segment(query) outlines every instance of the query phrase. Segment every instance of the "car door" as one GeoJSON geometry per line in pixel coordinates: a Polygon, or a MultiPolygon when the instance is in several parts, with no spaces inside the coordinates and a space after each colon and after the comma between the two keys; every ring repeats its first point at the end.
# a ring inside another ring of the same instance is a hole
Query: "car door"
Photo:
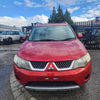
{"type": "Polygon", "coordinates": [[[16,38],[16,32],[14,31],[12,31],[12,40],[14,40],[15,42],[16,38]]]}
{"type": "Polygon", "coordinates": [[[18,39],[19,41],[19,32],[17,31],[13,31],[13,40],[17,41],[18,39]]]}
{"type": "Polygon", "coordinates": [[[7,38],[12,38],[10,39],[14,40],[13,33],[12,31],[7,31],[7,38]]]}
{"type": "Polygon", "coordinates": [[[16,40],[20,40],[20,35],[19,31],[16,31],[16,40]]]}

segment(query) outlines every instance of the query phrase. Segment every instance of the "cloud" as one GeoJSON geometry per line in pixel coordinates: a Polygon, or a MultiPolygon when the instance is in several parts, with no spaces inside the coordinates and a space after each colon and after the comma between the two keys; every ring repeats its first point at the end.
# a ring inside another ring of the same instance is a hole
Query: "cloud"
{"type": "Polygon", "coordinates": [[[79,0],[58,0],[58,3],[64,6],[71,5],[76,5],[74,4],[78,3],[79,0]]]}
{"type": "Polygon", "coordinates": [[[62,6],[68,7],[74,5],[76,5],[88,2],[88,3],[92,2],[96,2],[97,1],[98,3],[98,0],[43,0],[45,1],[45,5],[49,7],[50,8],[54,6],[56,7],[56,6],[60,4],[62,6]]]}
{"type": "Polygon", "coordinates": [[[35,2],[32,0],[24,0],[25,3],[27,7],[42,7],[46,8],[49,7],[49,9],[53,9],[52,8],[54,5],[55,7],[59,5],[66,7],[73,6],[71,5],[76,5],[83,4],[87,2],[89,3],[92,2],[96,3],[96,1],[99,3],[98,0],[46,0],[42,0],[43,3],[40,4],[35,2]]]}
{"type": "Polygon", "coordinates": [[[14,26],[14,25],[18,27],[26,26],[31,24],[32,23],[39,22],[43,23],[47,23],[48,21],[48,17],[42,14],[41,16],[39,15],[37,15],[32,17],[24,18],[23,16],[17,17],[12,18],[14,17],[3,16],[5,17],[0,17],[0,24],[9,25],[10,26],[14,26]]]}
{"type": "Polygon", "coordinates": [[[27,23],[33,23],[31,22],[36,23],[34,22],[46,23],[48,22],[48,17],[42,14],[41,16],[39,15],[37,15],[33,17],[28,17],[27,21],[29,22],[27,23]]]}
{"type": "Polygon", "coordinates": [[[72,20],[75,22],[88,21],[93,19],[95,18],[89,18],[91,19],[85,18],[80,17],[74,16],[73,15],[72,20]]]}
{"type": "Polygon", "coordinates": [[[49,7],[49,9],[51,9],[55,6],[56,8],[57,4],[56,0],[45,0],[45,4],[46,2],[45,7],[49,7]]]}
{"type": "Polygon", "coordinates": [[[87,0],[87,2],[95,2],[97,0],[87,0]]]}
{"type": "Polygon", "coordinates": [[[72,9],[70,8],[68,8],[68,10],[71,14],[72,13],[80,8],[81,7],[76,7],[72,9]]]}
{"type": "Polygon", "coordinates": [[[45,1],[45,5],[47,8],[47,6],[51,9],[54,5],[55,7],[60,4],[62,6],[66,6],[66,7],[70,5],[74,5],[79,1],[77,0],[43,0],[45,1]]]}
{"type": "Polygon", "coordinates": [[[18,1],[15,1],[14,4],[17,5],[22,5],[22,3],[18,1]]]}
{"type": "Polygon", "coordinates": [[[43,5],[33,2],[29,0],[24,0],[27,7],[43,7],[43,5]]]}
{"type": "Polygon", "coordinates": [[[29,0],[24,0],[26,4],[27,7],[33,7],[34,2],[32,2],[29,0]]]}
{"type": "Polygon", "coordinates": [[[100,16],[100,5],[95,6],[97,7],[90,9],[92,10],[88,10],[86,14],[82,15],[79,16],[82,17],[91,17],[100,16]]]}
{"type": "Polygon", "coordinates": [[[0,24],[9,25],[10,26],[14,26],[14,25],[18,27],[22,26],[27,24],[27,20],[22,16],[13,18],[12,17],[4,16],[5,17],[0,17],[0,24]]]}

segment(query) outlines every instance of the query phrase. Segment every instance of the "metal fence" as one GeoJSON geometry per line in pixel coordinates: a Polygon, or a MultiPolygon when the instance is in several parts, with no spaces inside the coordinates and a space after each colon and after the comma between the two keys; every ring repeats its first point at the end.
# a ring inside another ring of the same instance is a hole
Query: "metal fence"
{"type": "Polygon", "coordinates": [[[80,40],[87,49],[100,49],[100,40],[98,41],[90,40],[86,40],[82,38],[80,38],[80,40]]]}

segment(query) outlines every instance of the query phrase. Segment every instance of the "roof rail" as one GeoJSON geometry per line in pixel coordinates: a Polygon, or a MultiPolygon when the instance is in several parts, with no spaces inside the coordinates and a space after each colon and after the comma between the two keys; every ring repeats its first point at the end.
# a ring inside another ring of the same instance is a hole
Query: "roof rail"
{"type": "Polygon", "coordinates": [[[45,25],[48,24],[68,24],[65,20],[64,22],[58,23],[42,23],[38,22],[34,23],[34,26],[45,24],[45,25]]]}

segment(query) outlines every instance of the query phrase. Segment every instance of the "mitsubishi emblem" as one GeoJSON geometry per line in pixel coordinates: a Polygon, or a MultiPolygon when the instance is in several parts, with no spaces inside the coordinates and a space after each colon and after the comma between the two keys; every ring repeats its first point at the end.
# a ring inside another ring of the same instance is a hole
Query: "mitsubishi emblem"
{"type": "Polygon", "coordinates": [[[47,65],[46,70],[49,71],[57,71],[56,65],[52,62],[49,62],[47,65]]]}
{"type": "Polygon", "coordinates": [[[48,67],[49,70],[54,69],[54,68],[51,64],[49,68],[48,67]]]}

